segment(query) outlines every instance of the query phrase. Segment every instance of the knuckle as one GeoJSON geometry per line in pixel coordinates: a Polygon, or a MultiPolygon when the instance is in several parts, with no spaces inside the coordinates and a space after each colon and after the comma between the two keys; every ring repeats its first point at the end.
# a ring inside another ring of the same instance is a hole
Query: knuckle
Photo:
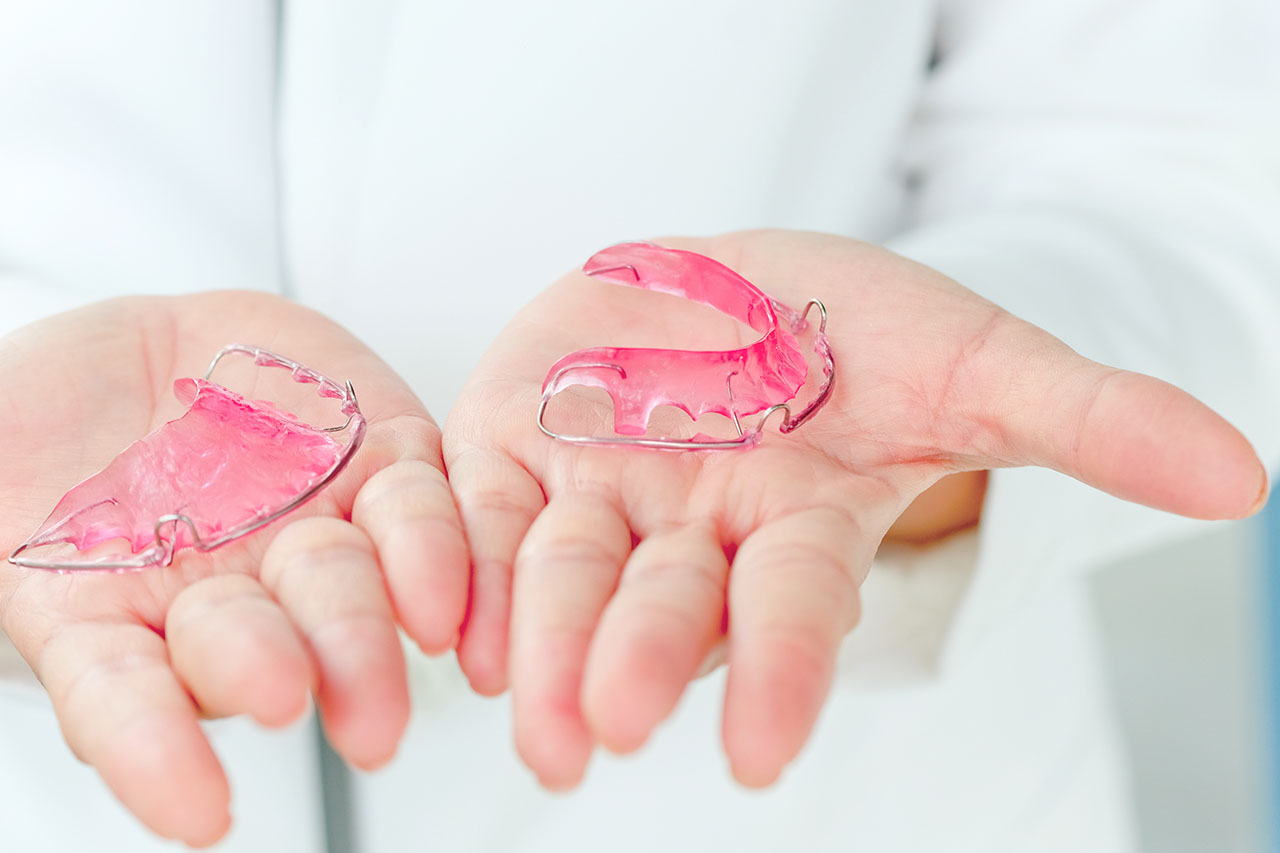
{"type": "Polygon", "coordinates": [[[640,633],[648,636],[650,644],[656,641],[668,652],[682,641],[695,637],[700,640],[715,633],[719,626],[721,611],[717,609],[711,610],[698,607],[686,601],[679,601],[668,598],[649,597],[637,603],[635,625],[640,626],[640,633]]]}
{"type": "Polygon", "coordinates": [[[523,518],[531,517],[536,510],[532,506],[528,496],[511,488],[495,485],[460,494],[460,508],[465,517],[483,513],[489,515],[512,516],[523,518]]]}
{"type": "Polygon", "coordinates": [[[367,540],[357,527],[339,519],[323,516],[313,516],[294,521],[283,528],[275,537],[268,552],[268,557],[275,555],[312,555],[335,548],[368,550],[367,540]]]}
{"type": "Polygon", "coordinates": [[[460,453],[449,465],[449,479],[455,493],[459,508],[465,515],[475,512],[513,513],[530,516],[544,504],[543,490],[531,475],[509,456],[487,448],[469,447],[460,453]]]}
{"type": "Polygon", "coordinates": [[[801,681],[820,679],[831,668],[839,640],[828,628],[812,624],[789,622],[767,622],[754,627],[754,643],[768,650],[768,657],[801,681]]]}
{"type": "Polygon", "coordinates": [[[395,412],[379,413],[370,420],[369,438],[364,456],[380,470],[401,461],[421,461],[426,464],[439,460],[441,455],[441,431],[428,414],[420,410],[407,410],[395,412]]]}
{"type": "Polygon", "coordinates": [[[309,633],[312,644],[327,648],[338,648],[367,647],[380,644],[395,636],[389,613],[384,608],[364,606],[338,615],[313,628],[309,633]]]}
{"type": "Polygon", "coordinates": [[[516,558],[517,573],[521,568],[561,564],[584,566],[607,564],[617,565],[621,558],[617,548],[610,543],[589,535],[570,533],[561,533],[549,538],[533,540],[526,539],[521,545],[516,558]]]}
{"type": "MultiPolygon", "coordinates": [[[[694,603],[705,603],[711,601],[722,601],[724,596],[724,573],[712,564],[690,557],[684,558],[674,556],[628,568],[623,574],[621,588],[631,590],[665,590],[678,589],[680,600],[694,603]]],[[[655,600],[665,600],[671,596],[659,598],[655,595],[655,600]]]]}
{"type": "Polygon", "coordinates": [[[355,526],[337,519],[316,517],[301,520],[290,525],[280,532],[270,546],[262,565],[262,582],[268,587],[277,590],[288,581],[289,577],[300,573],[304,575],[320,570],[337,566],[359,565],[373,559],[373,546],[364,532],[355,526]]]}
{"type": "Polygon", "coordinates": [[[193,625],[223,611],[223,607],[236,607],[264,600],[264,595],[258,583],[249,576],[238,574],[229,574],[210,577],[199,581],[180,592],[168,610],[165,620],[165,632],[167,636],[181,633],[193,625]]]}
{"type": "Polygon", "coordinates": [[[448,493],[443,474],[435,467],[425,462],[413,460],[405,460],[394,464],[373,475],[357,493],[353,508],[353,519],[373,520],[406,515],[424,514],[440,510],[448,493]]]}
{"type": "Polygon", "coordinates": [[[89,732],[108,733],[131,721],[132,715],[121,716],[120,710],[111,707],[112,701],[108,694],[120,695],[125,691],[140,694],[152,693],[173,677],[166,661],[144,651],[99,658],[81,666],[78,671],[57,683],[50,684],[49,693],[65,737],[77,758],[87,763],[93,763],[95,744],[89,737],[89,732]]]}

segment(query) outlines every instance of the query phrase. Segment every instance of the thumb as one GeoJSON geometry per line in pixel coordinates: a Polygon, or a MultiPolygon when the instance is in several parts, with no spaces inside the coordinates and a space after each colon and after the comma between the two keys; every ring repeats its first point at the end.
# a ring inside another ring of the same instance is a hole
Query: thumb
{"type": "Polygon", "coordinates": [[[1169,383],[1145,375],[1113,368],[1083,358],[1051,335],[1021,321],[1012,323],[1013,346],[987,349],[1001,362],[994,372],[1003,379],[988,384],[997,398],[988,410],[1002,413],[998,430],[1003,446],[997,453],[1009,464],[1028,464],[1051,468],[1121,498],[1179,514],[1204,519],[1236,519],[1255,513],[1265,502],[1268,486],[1266,469],[1248,441],[1234,426],[1194,397],[1169,383]]]}

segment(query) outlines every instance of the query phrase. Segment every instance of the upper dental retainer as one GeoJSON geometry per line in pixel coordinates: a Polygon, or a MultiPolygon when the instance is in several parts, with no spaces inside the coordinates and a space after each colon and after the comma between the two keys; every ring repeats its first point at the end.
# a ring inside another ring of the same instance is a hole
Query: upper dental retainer
{"type": "Polygon", "coordinates": [[[206,553],[256,531],[298,508],[331,483],[346,466],[363,441],[367,425],[350,382],[340,384],[292,360],[257,347],[233,344],[217,352],[202,379],[178,379],[174,393],[189,409],[183,416],[164,424],[129,446],[104,468],[67,492],[40,528],[7,559],[17,566],[61,572],[133,570],[171,564],[177,551],[190,547],[206,553]],[[318,396],[338,401],[345,424],[316,428],[266,402],[249,400],[209,380],[217,364],[228,355],[249,355],[259,367],[287,368],[296,382],[316,385],[318,396]],[[347,443],[339,443],[333,435],[346,432],[347,443]],[[124,542],[114,550],[105,546],[116,539],[124,542]]]}
{"type": "Polygon", "coordinates": [[[827,317],[825,306],[814,298],[799,312],[773,300],[740,275],[719,262],[696,253],[644,243],[623,243],[594,254],[582,268],[587,275],[626,285],[674,295],[708,305],[750,326],[763,336],[748,346],[724,351],[693,351],[672,349],[596,347],[573,352],[554,363],[544,382],[537,417],[538,427],[551,438],[573,444],[687,450],[751,448],[759,443],[767,420],[776,412],[781,412],[780,433],[790,433],[812,418],[830,396],[835,373],[834,360],[825,332],[827,317]],[[606,390],[614,406],[614,436],[584,436],[557,432],[546,426],[546,411],[551,399],[562,389],[575,385],[595,387],[606,390]],[[699,435],[692,438],[645,437],[652,411],[663,404],[676,407],[695,419],[712,412],[732,419],[738,437],[722,439],[699,435]],[[789,404],[805,382],[808,366],[795,336],[808,330],[807,314],[816,307],[821,317],[813,346],[823,365],[823,382],[811,401],[794,415],[789,404]],[[742,418],[763,413],[750,430],[743,427],[742,418]]]}

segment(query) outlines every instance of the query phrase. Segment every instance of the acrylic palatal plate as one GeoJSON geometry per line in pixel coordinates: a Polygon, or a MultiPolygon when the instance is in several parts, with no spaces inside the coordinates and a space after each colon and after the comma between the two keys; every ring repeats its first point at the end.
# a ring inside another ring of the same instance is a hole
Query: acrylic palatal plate
{"type": "Polygon", "coordinates": [[[188,547],[207,552],[247,535],[292,511],[317,494],[341,472],[361,444],[367,426],[350,383],[340,384],[298,363],[260,348],[235,344],[217,353],[203,379],[179,379],[173,387],[188,412],[134,442],[101,470],[67,492],[40,528],[9,557],[10,564],[62,572],[131,570],[171,564],[176,552],[188,547]],[[220,360],[227,355],[251,356],[257,366],[289,369],[295,382],[317,385],[317,395],[338,401],[346,422],[334,427],[315,428],[263,401],[251,401],[207,379],[220,360]],[[101,555],[104,545],[119,540],[119,546],[101,555]],[[347,432],[346,444],[336,441],[334,434],[347,432]]]}

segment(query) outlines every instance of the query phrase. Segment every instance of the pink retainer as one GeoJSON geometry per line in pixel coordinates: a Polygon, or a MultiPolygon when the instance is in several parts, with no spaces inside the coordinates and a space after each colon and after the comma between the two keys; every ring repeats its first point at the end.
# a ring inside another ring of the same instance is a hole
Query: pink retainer
{"type": "Polygon", "coordinates": [[[709,449],[752,446],[759,440],[764,418],[754,431],[744,433],[739,418],[784,408],[783,432],[790,432],[822,406],[830,392],[835,367],[825,335],[825,309],[814,300],[824,317],[813,348],[824,360],[824,380],[815,400],[795,419],[785,404],[795,397],[807,378],[807,362],[794,334],[808,328],[803,315],[775,302],[731,268],[700,254],[643,243],[623,243],[596,253],[582,268],[586,274],[616,283],[683,297],[716,308],[761,333],[761,337],[749,346],[719,352],[648,348],[596,347],[573,352],[553,364],[544,383],[538,422],[543,431],[554,438],[572,443],[654,447],[668,449],[709,449]],[[546,407],[556,392],[573,385],[603,388],[613,401],[615,436],[572,436],[550,430],[544,423],[546,407]],[[740,433],[737,439],[716,440],[702,435],[691,439],[632,438],[645,435],[652,411],[663,404],[676,407],[695,419],[709,412],[732,418],[740,433]]]}
{"type": "Polygon", "coordinates": [[[140,568],[168,564],[177,550],[190,547],[208,551],[242,536],[287,513],[314,495],[340,471],[363,440],[364,422],[349,383],[346,390],[311,370],[261,349],[234,345],[218,355],[237,353],[252,355],[258,365],[290,368],[296,381],[317,384],[320,396],[340,399],[348,422],[340,428],[315,428],[263,401],[251,401],[207,379],[179,379],[173,388],[188,412],[134,442],[101,470],[67,492],[37,532],[9,558],[18,565],[64,571],[140,568]],[[127,541],[131,557],[123,557],[124,546],[104,558],[90,555],[42,559],[24,551],[66,543],[82,553],[113,540],[127,541]],[[349,442],[341,445],[332,434],[353,427],[349,442]]]}

